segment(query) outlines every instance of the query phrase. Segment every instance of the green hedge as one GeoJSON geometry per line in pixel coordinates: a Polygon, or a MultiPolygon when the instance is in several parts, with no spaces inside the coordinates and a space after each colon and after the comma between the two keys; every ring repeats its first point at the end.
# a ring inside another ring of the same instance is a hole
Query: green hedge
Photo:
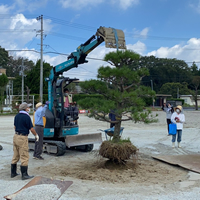
{"type": "Polygon", "coordinates": [[[184,99],[171,98],[166,100],[173,101],[181,101],[183,106],[184,102],[184,99]]]}

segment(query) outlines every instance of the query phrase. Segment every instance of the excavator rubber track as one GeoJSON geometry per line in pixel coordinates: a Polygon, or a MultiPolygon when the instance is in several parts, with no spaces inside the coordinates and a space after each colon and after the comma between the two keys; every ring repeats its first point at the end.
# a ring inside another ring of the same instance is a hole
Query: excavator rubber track
{"type": "MultiPolygon", "coordinates": [[[[60,141],[47,140],[43,140],[43,152],[47,152],[47,153],[56,155],[57,156],[61,156],[65,154],[66,150],[66,144],[64,142],[60,141]]],[[[29,150],[34,150],[35,144],[35,139],[29,138],[29,150]]]]}

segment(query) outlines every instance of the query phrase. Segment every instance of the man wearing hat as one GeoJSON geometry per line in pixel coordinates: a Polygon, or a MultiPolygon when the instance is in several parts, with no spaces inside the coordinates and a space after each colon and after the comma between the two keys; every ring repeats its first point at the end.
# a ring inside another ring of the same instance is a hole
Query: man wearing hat
{"type": "Polygon", "coordinates": [[[39,136],[39,141],[36,141],[35,143],[35,147],[34,151],[33,158],[39,160],[44,160],[44,159],[41,155],[43,151],[43,131],[44,129],[43,118],[45,115],[45,111],[48,106],[49,102],[47,101],[44,107],[43,107],[41,102],[37,103],[36,106],[36,111],[34,115],[35,123],[35,129],[39,136]]]}
{"type": "Polygon", "coordinates": [[[174,135],[172,135],[172,147],[175,147],[176,135],[177,135],[178,148],[182,148],[181,147],[180,143],[182,139],[182,134],[183,124],[185,121],[185,116],[182,111],[182,106],[178,105],[175,109],[175,112],[172,114],[171,119],[172,123],[175,123],[177,126],[177,133],[174,135]]]}
{"type": "Polygon", "coordinates": [[[16,172],[17,170],[17,163],[20,159],[21,163],[21,168],[22,180],[28,179],[33,177],[34,176],[29,176],[27,172],[28,168],[29,156],[28,150],[29,150],[28,144],[28,140],[29,130],[35,135],[36,140],[39,140],[39,137],[33,127],[33,125],[31,119],[29,115],[30,107],[33,104],[28,104],[24,101],[19,107],[19,113],[15,116],[14,121],[14,125],[15,133],[13,139],[13,149],[14,153],[11,164],[11,178],[16,177],[14,176],[20,175],[16,172]]]}

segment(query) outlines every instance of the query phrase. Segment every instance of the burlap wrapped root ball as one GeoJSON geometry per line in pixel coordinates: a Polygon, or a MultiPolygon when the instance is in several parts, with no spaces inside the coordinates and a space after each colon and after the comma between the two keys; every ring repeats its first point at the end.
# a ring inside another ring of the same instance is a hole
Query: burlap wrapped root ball
{"type": "Polygon", "coordinates": [[[113,161],[114,162],[122,163],[127,160],[131,158],[131,156],[133,156],[137,153],[138,149],[130,142],[123,142],[115,143],[111,141],[104,141],[101,145],[100,147],[99,154],[100,155],[105,158],[109,158],[108,159],[113,161]]]}

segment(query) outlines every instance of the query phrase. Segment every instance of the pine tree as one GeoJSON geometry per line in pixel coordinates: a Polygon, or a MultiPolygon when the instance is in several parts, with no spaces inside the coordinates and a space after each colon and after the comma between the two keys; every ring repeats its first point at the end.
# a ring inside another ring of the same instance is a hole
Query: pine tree
{"type": "Polygon", "coordinates": [[[116,124],[114,132],[113,141],[118,142],[120,139],[120,131],[122,122],[131,120],[135,122],[142,122],[147,123],[154,122],[157,120],[151,115],[151,111],[145,108],[146,104],[145,103],[144,98],[151,98],[156,94],[150,87],[146,87],[141,85],[141,80],[143,77],[148,75],[148,70],[144,67],[133,67],[133,63],[140,59],[140,55],[134,52],[129,50],[124,51],[110,52],[105,56],[104,60],[112,63],[113,67],[107,66],[106,67],[102,66],[98,69],[98,73],[97,80],[91,80],[83,82],[81,86],[86,93],[94,94],[94,93],[102,95],[102,98],[92,98],[88,97],[78,102],[79,105],[84,108],[90,110],[91,116],[98,120],[116,124]],[[108,114],[111,110],[116,116],[116,121],[109,121],[108,114]]]}

